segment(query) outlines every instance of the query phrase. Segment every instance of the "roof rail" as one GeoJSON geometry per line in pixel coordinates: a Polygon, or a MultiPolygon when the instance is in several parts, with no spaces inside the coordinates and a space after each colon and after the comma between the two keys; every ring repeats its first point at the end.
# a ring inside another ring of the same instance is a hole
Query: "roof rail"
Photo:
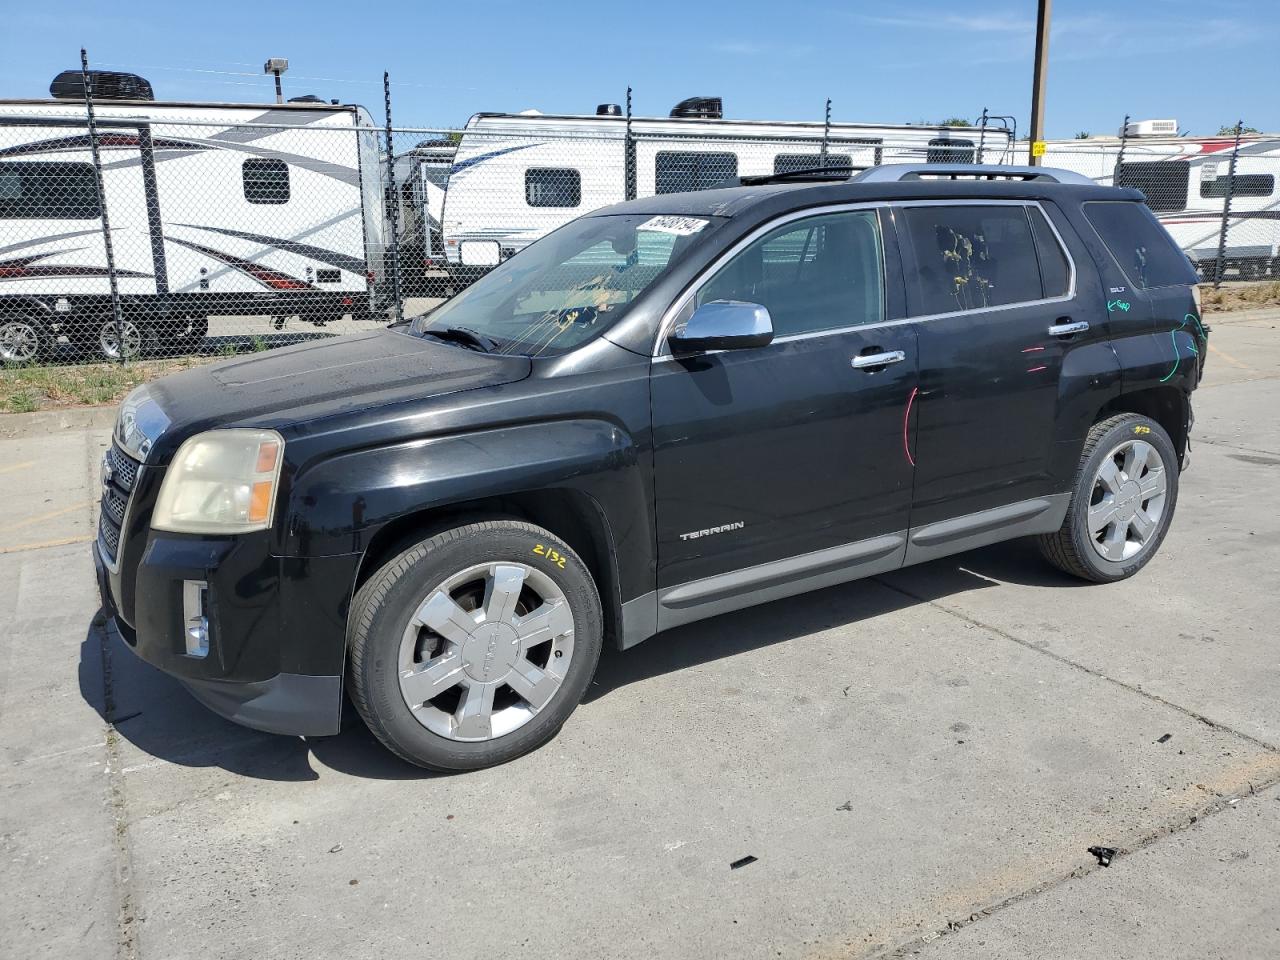
{"type": "Polygon", "coordinates": [[[1088,185],[1096,185],[1095,181],[1081,174],[1060,169],[1035,166],[962,164],[918,164],[905,163],[881,165],[869,168],[855,175],[851,180],[862,183],[887,183],[939,178],[1003,179],[1088,185]]]}

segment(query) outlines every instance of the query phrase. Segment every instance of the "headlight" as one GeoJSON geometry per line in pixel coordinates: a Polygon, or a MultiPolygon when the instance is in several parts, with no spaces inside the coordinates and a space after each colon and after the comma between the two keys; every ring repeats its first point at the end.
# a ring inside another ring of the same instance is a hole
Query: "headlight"
{"type": "Polygon", "coordinates": [[[152,519],[152,528],[171,532],[229,534],[268,529],[271,524],[284,444],[283,438],[275,431],[246,429],[219,429],[195,435],[182,444],[164,478],[152,519]]]}

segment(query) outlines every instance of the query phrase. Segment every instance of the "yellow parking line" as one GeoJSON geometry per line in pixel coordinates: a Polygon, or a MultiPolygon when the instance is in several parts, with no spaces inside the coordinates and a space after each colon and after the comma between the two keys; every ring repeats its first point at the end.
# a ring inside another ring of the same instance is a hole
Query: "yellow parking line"
{"type": "Polygon", "coordinates": [[[0,528],[0,532],[5,532],[25,527],[91,506],[96,501],[86,500],[67,507],[41,514],[0,528]]]}
{"type": "Polygon", "coordinates": [[[1239,368],[1252,372],[1260,372],[1253,368],[1231,356],[1210,343],[1209,350],[1227,362],[1239,368]]]}
{"type": "Polygon", "coordinates": [[[89,542],[97,538],[93,535],[85,535],[83,536],[71,537],[40,542],[30,543],[7,547],[0,547],[0,554],[8,554],[41,549],[72,544],[89,542]]]}
{"type": "Polygon", "coordinates": [[[36,461],[28,461],[6,466],[0,468],[0,475],[32,467],[36,464],[36,461]]]}

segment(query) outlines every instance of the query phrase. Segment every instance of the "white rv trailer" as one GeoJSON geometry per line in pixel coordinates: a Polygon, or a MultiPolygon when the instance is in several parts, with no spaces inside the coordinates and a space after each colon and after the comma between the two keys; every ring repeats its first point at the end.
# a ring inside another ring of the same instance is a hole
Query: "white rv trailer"
{"type": "Polygon", "coordinates": [[[907,161],[1008,163],[1014,147],[1011,132],[1003,127],[961,127],[832,123],[827,130],[825,159],[823,123],[723,120],[718,98],[695,98],[681,103],[668,118],[632,118],[628,150],[627,123],[616,105],[600,105],[595,116],[478,113],[463,130],[448,181],[442,217],[444,251],[451,271],[465,273],[490,267],[552,230],[588,211],[629,198],[714,187],[737,176],[771,174],[825,165],[857,171],[876,164],[907,161]]]}
{"type": "Polygon", "coordinates": [[[297,316],[320,325],[348,314],[360,320],[370,315],[383,249],[382,179],[371,119],[363,108],[319,103],[264,105],[109,100],[95,97],[103,183],[124,322],[123,343],[118,342],[111,304],[105,245],[83,102],[68,99],[0,101],[0,356],[9,363],[48,358],[60,338],[111,357],[137,350],[152,339],[169,348],[198,346],[212,315],[297,316]]]}
{"type": "MultiPolygon", "coordinates": [[[[1138,188],[1146,194],[1148,205],[1206,279],[1214,275],[1234,137],[1178,137],[1176,120],[1131,122],[1125,137],[1095,137],[1047,142],[1043,164],[1082,173],[1103,184],[1138,188]]],[[[1244,278],[1280,277],[1280,136],[1252,135],[1241,138],[1222,267],[1244,278]]]]}

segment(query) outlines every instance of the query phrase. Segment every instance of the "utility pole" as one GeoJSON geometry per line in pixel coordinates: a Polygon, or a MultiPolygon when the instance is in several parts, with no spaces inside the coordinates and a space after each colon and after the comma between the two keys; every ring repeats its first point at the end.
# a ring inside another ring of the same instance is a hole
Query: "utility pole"
{"type": "Polygon", "coordinates": [[[1052,0],[1038,0],[1036,40],[1031,109],[1029,165],[1040,165],[1043,150],[1044,132],[1044,92],[1048,62],[1049,32],[1052,0]]]}
{"type": "Polygon", "coordinates": [[[281,74],[287,71],[288,67],[288,60],[284,58],[270,58],[264,64],[264,73],[273,74],[275,87],[276,103],[281,105],[284,101],[282,91],[281,74]]]}

